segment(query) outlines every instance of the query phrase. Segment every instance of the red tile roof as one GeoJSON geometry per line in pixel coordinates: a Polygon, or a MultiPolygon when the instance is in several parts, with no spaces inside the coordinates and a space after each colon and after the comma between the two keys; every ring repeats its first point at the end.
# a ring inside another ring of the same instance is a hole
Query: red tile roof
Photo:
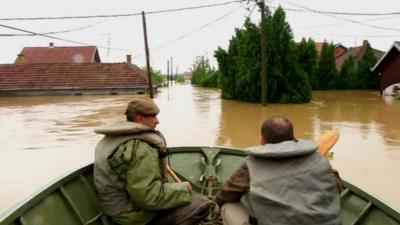
{"type": "Polygon", "coordinates": [[[314,45],[316,46],[317,54],[320,55],[322,50],[323,42],[318,42],[314,45]]]}
{"type": "Polygon", "coordinates": [[[356,61],[358,61],[360,60],[362,56],[364,51],[364,47],[362,46],[358,46],[356,47],[352,47],[348,49],[348,51],[342,53],[341,55],[337,56],[336,57],[336,67],[339,72],[345,61],[351,56],[353,56],[356,61]]]}
{"type": "MultiPolygon", "coordinates": [[[[363,45],[355,47],[346,48],[346,47],[339,43],[335,45],[335,54],[336,68],[339,72],[347,58],[348,58],[352,55],[355,59],[357,61],[361,60],[362,57],[364,53],[366,45],[366,43],[363,43],[363,45]]],[[[376,49],[373,49],[375,57],[378,59],[380,59],[384,53],[384,52],[381,51],[376,49]]],[[[322,50],[323,42],[317,42],[316,45],[316,49],[319,55],[321,55],[320,54],[322,50]]]]}
{"type": "Polygon", "coordinates": [[[339,43],[340,44],[336,44],[335,47],[335,53],[334,53],[336,58],[340,56],[348,51],[348,48],[347,48],[341,44],[339,43]]]}
{"type": "Polygon", "coordinates": [[[96,89],[119,88],[130,88],[147,87],[148,81],[144,71],[132,64],[122,63],[85,63],[81,64],[65,63],[49,64],[28,64],[22,65],[6,64],[0,65],[0,90],[37,90],[60,89],[96,89]]]}
{"type": "Polygon", "coordinates": [[[27,47],[23,48],[21,52],[15,61],[16,65],[21,59],[25,63],[78,63],[90,63],[101,62],[97,48],[94,46],[89,46],[67,47],[56,47],[52,46],[46,47],[27,47]],[[23,59],[19,58],[23,56],[23,59]]]}

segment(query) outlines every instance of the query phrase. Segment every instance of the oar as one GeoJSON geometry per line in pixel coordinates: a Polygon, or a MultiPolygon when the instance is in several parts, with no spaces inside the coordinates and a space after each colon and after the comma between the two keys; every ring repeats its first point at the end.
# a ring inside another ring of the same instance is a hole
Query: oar
{"type": "Polygon", "coordinates": [[[340,135],[339,134],[337,131],[330,131],[326,132],[317,139],[316,141],[319,147],[319,151],[322,156],[323,154],[323,156],[329,152],[329,151],[337,141],[338,140],[340,135]]]}
{"type": "Polygon", "coordinates": [[[173,179],[175,182],[181,182],[181,181],[175,173],[170,167],[167,163],[165,166],[168,173],[173,179]]]}

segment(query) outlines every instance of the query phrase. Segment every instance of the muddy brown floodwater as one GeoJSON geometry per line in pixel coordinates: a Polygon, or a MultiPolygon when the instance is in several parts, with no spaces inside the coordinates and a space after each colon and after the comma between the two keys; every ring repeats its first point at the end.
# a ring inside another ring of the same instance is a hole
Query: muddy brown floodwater
{"type": "MultiPolygon", "coordinates": [[[[341,136],[339,140],[332,150],[334,154],[331,164],[338,169],[343,178],[350,181],[395,207],[400,209],[400,101],[388,98],[383,98],[375,91],[335,91],[313,92],[313,102],[306,104],[287,105],[279,104],[269,104],[266,108],[256,104],[233,101],[221,100],[219,90],[193,87],[189,85],[175,85],[169,88],[162,88],[160,93],[156,95],[155,100],[162,110],[159,116],[160,123],[158,127],[165,135],[169,146],[195,145],[210,146],[222,146],[244,148],[259,144],[260,124],[267,118],[274,115],[281,115],[290,119],[294,124],[296,137],[306,139],[314,139],[327,130],[338,130],[341,136]]],[[[54,179],[93,160],[93,150],[96,143],[101,137],[93,132],[94,128],[111,121],[124,120],[123,113],[126,104],[132,96],[113,95],[115,96],[58,96],[36,97],[0,97],[0,194],[0,212],[7,209],[17,202],[25,198],[54,179]]]]}

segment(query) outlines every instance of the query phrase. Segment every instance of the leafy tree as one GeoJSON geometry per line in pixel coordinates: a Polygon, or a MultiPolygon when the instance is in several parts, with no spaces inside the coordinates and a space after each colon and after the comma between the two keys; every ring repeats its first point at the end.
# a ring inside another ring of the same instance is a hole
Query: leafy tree
{"type": "Polygon", "coordinates": [[[175,81],[178,83],[184,83],[185,81],[184,77],[182,76],[184,75],[177,75],[175,81]]]}
{"type": "Polygon", "coordinates": [[[219,85],[219,71],[213,71],[213,72],[206,74],[202,80],[201,79],[200,86],[205,87],[218,87],[219,85]]]}
{"type": "MultiPolygon", "coordinates": [[[[163,84],[165,79],[160,70],[154,70],[151,66],[150,70],[151,72],[151,76],[153,84],[160,85],[162,85],[163,84]]],[[[147,68],[142,68],[145,72],[147,76],[147,68]]]]}
{"type": "Polygon", "coordinates": [[[324,42],[321,50],[321,54],[319,58],[318,67],[316,77],[316,89],[325,90],[336,88],[336,83],[335,83],[338,79],[338,74],[336,70],[336,63],[334,54],[335,48],[333,44],[329,44],[326,42],[324,42]]]}
{"type": "Polygon", "coordinates": [[[216,73],[215,69],[210,66],[209,60],[207,57],[203,56],[197,56],[194,63],[192,67],[192,84],[195,85],[209,87],[217,87],[218,85],[218,73],[216,73]]]}

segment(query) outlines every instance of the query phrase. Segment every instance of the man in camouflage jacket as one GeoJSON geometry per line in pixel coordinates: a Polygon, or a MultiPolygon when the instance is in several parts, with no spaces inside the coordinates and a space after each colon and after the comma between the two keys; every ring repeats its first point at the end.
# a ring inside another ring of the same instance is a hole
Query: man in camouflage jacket
{"type": "Polygon", "coordinates": [[[166,163],[165,159],[167,155],[165,139],[155,128],[159,122],[156,116],[159,112],[159,108],[151,99],[141,98],[135,98],[129,103],[125,113],[127,117],[127,121],[110,124],[95,130],[97,133],[105,135],[97,145],[95,150],[94,181],[103,211],[106,215],[110,216],[113,222],[123,225],[146,225],[151,224],[176,225],[197,224],[197,219],[201,219],[202,215],[206,215],[210,201],[204,198],[192,197],[190,183],[186,182],[171,183],[167,182],[166,163]]]}

